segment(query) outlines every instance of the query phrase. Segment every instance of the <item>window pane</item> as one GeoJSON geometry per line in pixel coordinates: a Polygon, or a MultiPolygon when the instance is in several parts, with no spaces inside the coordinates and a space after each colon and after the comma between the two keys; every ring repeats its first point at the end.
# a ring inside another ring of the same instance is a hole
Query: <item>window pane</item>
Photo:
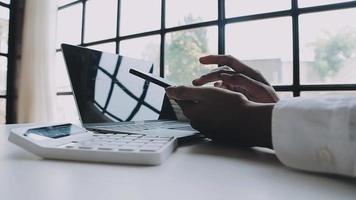
{"type": "Polygon", "coordinates": [[[82,4],[80,3],[65,9],[60,10],[58,11],[57,32],[57,47],[59,48],[61,43],[78,44],[80,44],[81,40],[82,18],[82,4]]]}
{"type": "Polygon", "coordinates": [[[280,18],[239,23],[228,25],[226,27],[226,52],[231,55],[237,58],[246,64],[260,71],[266,78],[269,81],[273,84],[292,84],[292,72],[293,68],[292,55],[292,35],[291,20],[288,16],[283,18],[280,18]]]}
{"type": "Polygon", "coordinates": [[[8,4],[12,3],[11,2],[11,0],[1,0],[1,2],[8,4]]]}
{"type": "Polygon", "coordinates": [[[298,3],[299,7],[303,7],[316,6],[330,4],[337,3],[348,2],[353,0],[298,0],[298,3]]]}
{"type": "Polygon", "coordinates": [[[291,1],[289,0],[274,0],[272,4],[271,1],[251,0],[245,1],[247,0],[225,0],[226,10],[226,17],[232,17],[246,15],[258,14],[260,13],[278,11],[283,10],[287,10],[291,8],[291,1]]]}
{"type": "Polygon", "coordinates": [[[0,55],[0,95],[6,95],[7,79],[7,58],[5,57],[1,57],[0,55]]]}
{"type": "Polygon", "coordinates": [[[65,122],[78,123],[80,122],[78,113],[75,101],[73,95],[60,95],[56,97],[56,111],[55,120],[58,122],[65,122]]]}
{"type": "Polygon", "coordinates": [[[95,45],[87,46],[87,48],[94,49],[100,51],[111,53],[115,53],[116,51],[116,43],[114,42],[109,42],[111,43],[107,43],[95,45]]]}
{"type": "Polygon", "coordinates": [[[199,57],[209,54],[217,54],[217,43],[218,35],[216,27],[208,27],[206,28],[202,28],[192,29],[184,31],[173,32],[166,35],[165,54],[165,77],[171,81],[178,84],[186,84],[191,85],[191,81],[210,71],[214,66],[202,66],[199,62],[199,57]]]}
{"type": "Polygon", "coordinates": [[[124,40],[120,42],[120,55],[122,55],[134,58],[141,59],[153,62],[154,64],[154,73],[158,75],[159,75],[160,63],[160,36],[156,35],[155,36],[151,36],[139,38],[132,39],[128,40],[124,40]]]}
{"type": "Polygon", "coordinates": [[[104,1],[96,0],[91,0],[86,2],[85,25],[85,42],[89,42],[113,38],[116,36],[117,18],[117,4],[118,6],[117,0],[108,0],[104,1]]]}
{"type": "Polygon", "coordinates": [[[73,2],[77,0],[57,0],[57,4],[58,6],[62,6],[73,2]]]}
{"type": "Polygon", "coordinates": [[[0,5],[0,52],[5,53],[7,53],[8,49],[8,43],[9,19],[9,9],[4,7],[1,7],[0,5]]]}
{"type": "Polygon", "coordinates": [[[57,92],[67,92],[72,90],[70,84],[70,82],[69,77],[67,73],[67,69],[65,63],[64,58],[61,52],[58,52],[56,55],[56,70],[55,68],[56,76],[56,84],[57,92]]]}
{"type": "Polygon", "coordinates": [[[356,25],[351,19],[356,19],[356,9],[348,9],[344,10],[302,15],[300,17],[300,72],[301,82],[310,84],[321,83],[331,84],[340,83],[356,83],[356,25]]]}
{"type": "Polygon", "coordinates": [[[195,1],[187,0],[166,0],[166,19],[167,27],[177,26],[196,23],[205,21],[216,20],[217,18],[217,10],[218,12],[217,6],[218,0],[193,0],[195,1]]]}
{"type": "Polygon", "coordinates": [[[356,91],[304,91],[306,92],[301,92],[301,96],[311,97],[316,96],[322,96],[320,95],[327,96],[333,96],[350,95],[356,95],[356,91]]]}
{"type": "Polygon", "coordinates": [[[6,99],[2,98],[0,100],[0,124],[5,124],[6,120],[6,99]]]}
{"type": "Polygon", "coordinates": [[[121,8],[120,35],[126,35],[135,33],[144,32],[155,30],[160,28],[161,12],[161,0],[152,0],[148,1],[142,0],[121,0],[121,8]]]}

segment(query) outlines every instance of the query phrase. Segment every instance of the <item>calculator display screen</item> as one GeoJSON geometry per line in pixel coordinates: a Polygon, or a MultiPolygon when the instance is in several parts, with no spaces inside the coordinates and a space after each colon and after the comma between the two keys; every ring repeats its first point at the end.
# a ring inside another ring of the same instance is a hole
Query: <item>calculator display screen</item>
{"type": "Polygon", "coordinates": [[[62,125],[54,126],[43,127],[39,128],[29,129],[25,135],[34,138],[38,138],[32,136],[37,136],[49,138],[53,138],[54,139],[63,137],[71,135],[76,134],[83,132],[83,129],[71,124],[66,124],[62,125]]]}

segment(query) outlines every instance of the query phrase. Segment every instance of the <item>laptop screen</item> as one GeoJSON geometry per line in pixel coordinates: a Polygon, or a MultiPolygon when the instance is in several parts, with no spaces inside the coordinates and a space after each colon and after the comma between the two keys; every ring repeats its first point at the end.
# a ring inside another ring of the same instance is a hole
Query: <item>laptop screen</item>
{"type": "Polygon", "coordinates": [[[155,120],[162,118],[162,106],[166,107],[169,102],[165,97],[165,92],[163,88],[144,80],[129,73],[130,68],[138,69],[142,71],[149,72],[153,71],[153,63],[122,56],[70,45],[62,44],[62,48],[78,109],[83,123],[119,122],[124,121],[155,120]]]}

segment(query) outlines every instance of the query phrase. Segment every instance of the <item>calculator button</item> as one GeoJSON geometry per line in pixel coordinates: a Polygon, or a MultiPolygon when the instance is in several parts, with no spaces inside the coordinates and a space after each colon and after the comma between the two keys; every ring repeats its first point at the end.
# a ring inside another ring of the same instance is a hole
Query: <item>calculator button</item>
{"type": "Polygon", "coordinates": [[[134,141],[127,144],[130,145],[136,145],[141,146],[145,144],[144,142],[138,142],[134,141]]]}
{"type": "Polygon", "coordinates": [[[122,139],[127,139],[134,140],[138,138],[138,137],[127,136],[122,139]]]}
{"type": "Polygon", "coordinates": [[[124,148],[135,149],[139,148],[141,145],[133,145],[128,144],[124,145],[120,148],[124,148]]]}
{"type": "Polygon", "coordinates": [[[169,139],[169,140],[173,138],[169,136],[161,136],[158,138],[169,139]]]}
{"type": "Polygon", "coordinates": [[[153,141],[148,144],[161,144],[162,145],[167,143],[167,141],[153,141]]]}
{"type": "Polygon", "coordinates": [[[136,149],[128,148],[119,148],[119,151],[134,151],[136,149]]]}
{"type": "Polygon", "coordinates": [[[111,148],[105,147],[99,147],[98,150],[110,151],[114,149],[111,148]]]}
{"type": "Polygon", "coordinates": [[[148,146],[141,148],[140,151],[146,152],[144,151],[150,152],[157,151],[161,148],[160,147],[154,146],[148,146]]]}
{"type": "Polygon", "coordinates": [[[142,139],[155,139],[159,137],[160,136],[143,136],[142,139]]]}
{"type": "Polygon", "coordinates": [[[123,141],[116,141],[110,144],[115,145],[123,145],[128,143],[124,141],[123,141]]]}
{"type": "Polygon", "coordinates": [[[141,152],[155,152],[159,149],[140,149],[141,152]]]}
{"type": "Polygon", "coordinates": [[[92,149],[92,147],[86,146],[79,146],[78,149],[84,149],[89,150],[87,149],[92,149]]]}
{"type": "Polygon", "coordinates": [[[150,143],[144,146],[146,149],[146,147],[149,148],[159,148],[163,146],[162,144],[154,144],[150,143]]]}
{"type": "Polygon", "coordinates": [[[155,138],[157,139],[153,139],[156,141],[170,141],[170,138],[155,138]]]}
{"type": "Polygon", "coordinates": [[[152,139],[140,139],[142,138],[135,140],[135,142],[139,142],[146,143],[152,141],[152,139]]]}

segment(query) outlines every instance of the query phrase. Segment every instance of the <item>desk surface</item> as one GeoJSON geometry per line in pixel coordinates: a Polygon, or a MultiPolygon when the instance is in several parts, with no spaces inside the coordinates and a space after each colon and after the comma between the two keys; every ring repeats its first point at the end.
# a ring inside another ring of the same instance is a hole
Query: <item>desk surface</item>
{"type": "Polygon", "coordinates": [[[180,147],[162,166],[137,166],[45,160],[39,158],[21,149],[7,141],[8,133],[13,126],[0,126],[0,198],[5,200],[80,199],[126,200],[145,199],[170,199],[174,200],[189,199],[215,200],[230,199],[292,199],[356,199],[356,179],[321,175],[292,170],[283,166],[272,152],[264,151],[240,149],[229,147],[223,147],[205,143],[180,147]]]}

